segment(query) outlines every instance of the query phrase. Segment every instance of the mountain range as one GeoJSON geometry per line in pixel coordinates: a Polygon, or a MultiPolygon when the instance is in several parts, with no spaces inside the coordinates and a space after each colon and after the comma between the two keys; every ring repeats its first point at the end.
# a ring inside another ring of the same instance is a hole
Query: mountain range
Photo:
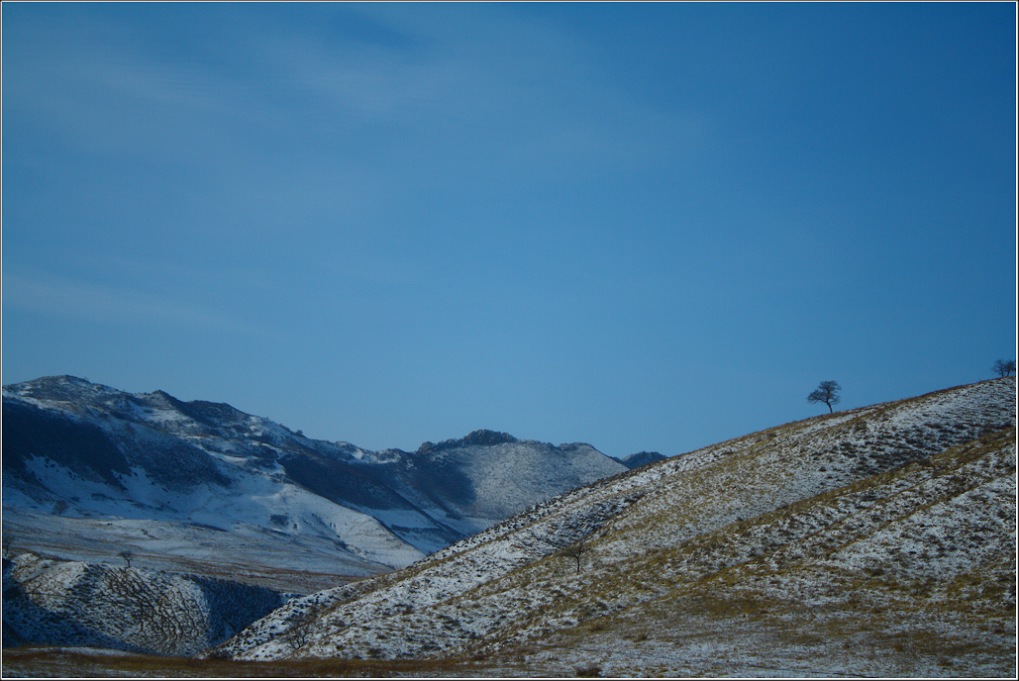
{"type": "Polygon", "coordinates": [[[246,414],[224,403],[181,401],[162,391],[135,395],[68,375],[3,386],[3,522],[6,541],[51,555],[82,560],[120,562],[119,554],[129,552],[138,566],[178,568],[217,576],[223,565],[242,565],[241,576],[256,581],[268,573],[276,587],[283,569],[323,574],[322,580],[285,584],[294,591],[307,591],[342,577],[360,577],[404,566],[552,496],[627,469],[627,465],[583,444],[554,445],[515,438],[505,433],[480,429],[461,439],[425,443],[414,453],[399,450],[369,451],[349,443],[314,440],[270,420],[246,414]]]}
{"type": "MultiPolygon", "coordinates": [[[[315,444],[277,425],[210,403],[174,403],[163,393],[133,396],[65,377],[4,388],[4,527],[46,530],[46,543],[111,526],[110,546],[93,550],[109,559],[115,536],[145,537],[116,565],[61,561],[4,549],[5,636],[66,645],[93,645],[162,654],[201,654],[208,665],[242,676],[260,669],[295,675],[586,676],[970,676],[1014,678],[1016,669],[1016,381],[1008,377],[790,423],[631,469],[582,445],[551,447],[487,430],[407,452],[366,452],[346,443],[315,444]],[[329,536],[313,518],[333,517],[292,491],[259,502],[251,469],[348,512],[361,514],[395,539],[423,554],[401,569],[389,570],[329,536]],[[529,491],[541,487],[522,466],[565,465],[562,486],[593,462],[609,461],[604,474],[511,512],[513,495],[482,481],[529,491]],[[313,451],[308,466],[346,465],[390,474],[358,477],[359,502],[329,503],[322,471],[292,474],[299,445],[313,451]],[[189,527],[216,533],[225,549],[198,561],[203,577],[180,575],[184,553],[166,537],[189,527]],[[8,472],[8,406],[95,427],[84,439],[50,425],[13,431],[20,455],[8,472]],[[364,569],[364,579],[340,579],[337,570],[321,580],[286,568],[324,565],[295,548],[301,541],[343,557],[343,570],[364,569]],[[147,462],[156,450],[131,449],[133,442],[160,443],[172,433],[208,456],[181,452],[178,471],[147,462]],[[241,562],[244,541],[258,547],[275,531],[289,555],[254,571],[241,562]],[[176,594],[151,609],[144,627],[128,625],[111,604],[147,602],[155,592],[176,594]],[[217,559],[253,592],[243,618],[229,604],[249,596],[209,574],[217,559]],[[195,630],[167,651],[145,632],[181,626],[195,630]],[[80,445],[75,456],[30,438],[45,429],[80,445]],[[405,471],[407,457],[420,457],[443,475],[423,479],[405,471]],[[174,554],[174,573],[152,568],[163,550],[174,554]],[[217,504],[213,491],[242,506],[230,512],[217,504]],[[250,520],[284,513],[292,524],[250,520]],[[376,498],[389,500],[377,517],[368,515],[376,498]],[[129,425],[147,439],[120,439],[129,425]],[[431,549],[458,531],[466,535],[441,548],[431,549]],[[433,486],[434,480],[467,480],[459,486],[433,486]],[[248,439],[266,446],[249,452],[248,439]],[[244,433],[235,443],[222,433],[244,433]]],[[[95,658],[88,669],[133,670],[112,658],[95,658]]],[[[157,675],[175,675],[169,661],[157,675]]]]}

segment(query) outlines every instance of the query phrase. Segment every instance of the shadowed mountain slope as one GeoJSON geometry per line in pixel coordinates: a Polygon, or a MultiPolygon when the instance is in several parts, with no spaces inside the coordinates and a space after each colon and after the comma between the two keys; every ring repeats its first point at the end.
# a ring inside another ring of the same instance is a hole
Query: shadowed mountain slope
{"type": "Polygon", "coordinates": [[[285,571],[321,573],[328,584],[337,584],[336,576],[365,576],[403,566],[554,495],[626,469],[624,465],[587,445],[549,445],[482,429],[461,439],[423,445],[418,452],[364,450],[349,443],[314,440],[269,420],[243,413],[229,405],[203,401],[183,402],[163,392],[131,394],[69,376],[55,376],[3,387],[3,520],[5,537],[21,550],[90,562],[118,561],[120,550],[131,550],[139,566],[240,578],[294,591],[306,591],[323,583],[275,582],[285,571]]]}
{"type": "Polygon", "coordinates": [[[56,645],[113,649],[164,655],[186,656],[198,654],[235,634],[246,625],[283,604],[288,596],[265,588],[194,575],[164,572],[141,568],[45,559],[30,553],[24,552],[10,558],[4,557],[3,590],[3,647],[23,645],[56,645]]]}

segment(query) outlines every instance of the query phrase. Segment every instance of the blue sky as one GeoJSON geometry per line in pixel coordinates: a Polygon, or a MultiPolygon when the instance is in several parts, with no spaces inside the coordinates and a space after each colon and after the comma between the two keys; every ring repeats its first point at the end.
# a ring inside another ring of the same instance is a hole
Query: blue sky
{"type": "Polygon", "coordinates": [[[615,457],[646,449],[673,454],[824,411],[804,398],[823,379],[838,379],[848,408],[989,378],[994,359],[1016,357],[1015,8],[1012,3],[798,4],[348,4],[4,3],[3,8],[3,383],[67,373],[137,393],[161,388],[180,398],[223,401],[319,438],[406,449],[487,427],[553,443],[586,441],[615,457]]]}

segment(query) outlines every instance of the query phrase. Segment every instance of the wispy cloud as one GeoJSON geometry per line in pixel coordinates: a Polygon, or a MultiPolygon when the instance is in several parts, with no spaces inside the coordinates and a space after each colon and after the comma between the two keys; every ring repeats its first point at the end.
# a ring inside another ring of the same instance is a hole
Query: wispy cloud
{"type": "Polygon", "coordinates": [[[64,318],[107,323],[127,324],[150,323],[208,329],[219,332],[252,333],[252,326],[202,306],[128,288],[107,285],[50,274],[13,274],[6,271],[3,276],[3,306],[33,311],[64,318]]]}
{"type": "MultiPolygon", "coordinates": [[[[402,37],[371,42],[348,39],[339,28],[330,33],[312,23],[287,25],[286,30],[268,30],[264,23],[217,29],[222,52],[243,55],[240,61],[211,64],[200,56],[141,50],[132,35],[112,32],[100,47],[68,30],[62,49],[56,52],[39,52],[19,72],[36,108],[26,116],[40,117],[72,144],[103,155],[115,152],[164,162],[176,158],[217,182],[252,183],[244,168],[277,174],[281,168],[301,186],[311,186],[327,171],[344,179],[328,185],[341,188],[353,181],[390,191],[394,175],[387,163],[434,167],[445,162],[443,182],[466,181],[498,160],[503,176],[539,181],[629,166],[675,154],[704,133],[703,119],[693,112],[659,111],[619,92],[617,85],[600,76],[586,57],[596,48],[570,34],[513,13],[474,17],[469,29],[439,8],[409,15],[371,6],[352,8],[343,23],[370,21],[381,35],[402,37]]],[[[330,197],[321,191],[312,198],[330,197]]]]}
{"type": "MultiPolygon", "coordinates": [[[[292,95],[289,105],[310,105],[319,109],[338,128],[396,137],[407,148],[458,158],[466,152],[489,164],[497,162],[525,176],[568,171],[579,175],[589,170],[663,158],[699,142],[711,130],[698,110],[659,109],[624,93],[612,79],[603,77],[592,57],[598,46],[546,25],[510,13],[481,18],[468,29],[442,20],[441,11],[409,21],[385,8],[372,8],[374,19],[395,33],[409,35],[413,49],[385,44],[352,49],[340,42],[316,40],[305,34],[295,33],[262,42],[255,51],[267,77],[292,95]]],[[[422,164],[437,160],[425,157],[422,164]]]]}

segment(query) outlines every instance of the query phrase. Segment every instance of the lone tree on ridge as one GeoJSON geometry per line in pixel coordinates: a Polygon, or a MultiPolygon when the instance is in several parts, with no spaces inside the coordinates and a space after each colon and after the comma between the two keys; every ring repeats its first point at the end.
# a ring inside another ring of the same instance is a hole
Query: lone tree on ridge
{"type": "Polygon", "coordinates": [[[833,411],[833,405],[838,403],[840,399],[839,393],[841,388],[837,381],[830,380],[821,381],[817,389],[810,393],[807,398],[808,403],[825,403],[828,407],[831,414],[833,411]]]}
{"type": "Polygon", "coordinates": [[[1015,360],[1007,360],[998,359],[994,364],[992,368],[998,375],[1000,377],[1010,376],[1016,372],[1016,364],[1015,360]]]}

